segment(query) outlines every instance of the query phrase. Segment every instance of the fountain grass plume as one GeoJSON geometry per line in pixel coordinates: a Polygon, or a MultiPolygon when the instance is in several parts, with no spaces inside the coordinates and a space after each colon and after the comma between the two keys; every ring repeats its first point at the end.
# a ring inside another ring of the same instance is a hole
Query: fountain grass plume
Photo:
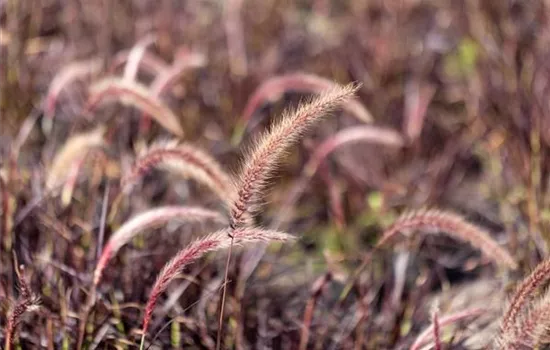
{"type": "Polygon", "coordinates": [[[156,167],[164,169],[170,172],[184,177],[193,179],[209,188],[225,202],[230,203],[235,196],[230,176],[226,173],[215,159],[205,152],[197,147],[189,144],[179,144],[179,140],[169,140],[156,142],[143,152],[136,160],[130,171],[121,179],[121,187],[127,191],[142,177],[156,167]]]}
{"type": "Polygon", "coordinates": [[[496,264],[511,269],[517,269],[517,263],[513,257],[493,239],[487,231],[473,224],[469,223],[459,215],[452,212],[431,209],[409,212],[404,214],[392,225],[384,232],[381,238],[377,243],[376,248],[380,248],[388,244],[399,232],[415,230],[432,230],[443,231],[456,238],[469,243],[474,247],[480,250],[484,255],[492,260],[496,264]]]}
{"type": "Polygon", "coordinates": [[[173,259],[166,264],[158,276],[151,293],[147,302],[143,319],[142,336],[142,346],[149,327],[153,311],[160,296],[166,289],[171,281],[189,264],[209,252],[230,248],[232,244],[239,245],[250,243],[263,242],[284,241],[293,240],[292,236],[286,233],[258,228],[240,228],[233,230],[226,228],[197,239],[175,255],[173,259]]]}
{"type": "Polygon", "coordinates": [[[232,205],[230,223],[233,228],[250,224],[249,219],[260,207],[262,197],[272,173],[291,145],[295,143],[304,132],[338,106],[348,101],[358,89],[357,85],[352,84],[342,87],[338,86],[326,91],[309,103],[304,103],[293,111],[286,112],[278,122],[271,127],[269,131],[263,134],[251,149],[245,159],[243,169],[236,183],[237,193],[237,198],[232,205]]]}
{"type": "Polygon", "coordinates": [[[188,222],[203,222],[209,220],[213,220],[219,222],[225,222],[225,218],[220,213],[203,208],[197,207],[175,206],[165,206],[152,209],[134,216],[123,224],[110,238],[104,248],[94,271],[93,283],[96,287],[101,281],[103,272],[111,258],[126,244],[140,233],[165,224],[171,220],[182,220],[188,222]]]}

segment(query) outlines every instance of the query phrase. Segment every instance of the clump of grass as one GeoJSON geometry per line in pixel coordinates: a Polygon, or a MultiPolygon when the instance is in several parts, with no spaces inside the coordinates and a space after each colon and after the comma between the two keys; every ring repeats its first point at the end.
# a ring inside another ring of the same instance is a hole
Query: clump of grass
{"type": "MultiPolygon", "coordinates": [[[[347,101],[356,90],[357,86],[349,85],[344,87],[336,87],[322,94],[317,98],[308,103],[303,104],[293,111],[285,113],[283,117],[265,133],[258,140],[245,158],[242,170],[235,182],[235,190],[236,196],[231,202],[229,227],[199,239],[178,253],[163,269],[159,275],[148,300],[144,315],[141,346],[143,347],[153,311],[160,294],[164,292],[169,283],[180,273],[185,266],[208,252],[232,247],[233,243],[238,244],[252,242],[286,241],[292,238],[288,233],[267,230],[262,228],[254,227],[251,217],[259,210],[263,196],[269,180],[274,170],[291,145],[295,143],[306,130],[339,105],[347,101]]],[[[217,348],[220,347],[221,328],[226,290],[224,284],[217,341],[217,348]]],[[[226,283],[231,250],[230,248],[226,267],[225,276],[226,283]]]]}
{"type": "Polygon", "coordinates": [[[121,179],[121,187],[128,193],[136,182],[155,167],[165,169],[170,172],[187,178],[191,178],[208,187],[224,201],[229,203],[234,196],[231,178],[222,168],[215,159],[202,150],[190,144],[181,144],[176,140],[160,141],[153,144],[147,149],[137,158],[129,172],[121,179]]]}
{"type": "Polygon", "coordinates": [[[492,238],[488,232],[481,228],[466,221],[459,215],[448,211],[432,210],[423,210],[405,213],[392,225],[385,231],[376,246],[377,249],[385,246],[399,233],[417,230],[436,230],[436,232],[443,231],[456,238],[469,243],[480,251],[497,265],[511,269],[517,269],[517,263],[513,257],[492,238]]]}
{"type": "MultiPolygon", "coordinates": [[[[149,1],[125,2],[85,1],[61,4],[56,0],[39,2],[8,1],[2,8],[6,22],[1,27],[0,49],[8,59],[1,70],[7,87],[0,108],[8,121],[0,127],[0,192],[2,200],[0,218],[4,246],[2,258],[13,249],[7,238],[13,234],[13,248],[40,272],[33,281],[46,294],[48,313],[21,328],[21,346],[72,347],[71,331],[91,262],[102,246],[107,208],[116,217],[121,196],[110,202],[110,174],[97,174],[86,191],[79,192],[74,185],[85,158],[78,158],[69,165],[70,172],[61,196],[66,208],[53,208],[48,193],[41,190],[40,180],[48,177],[33,162],[42,147],[50,148],[58,135],[49,132],[53,115],[63,107],[60,98],[101,70],[89,73],[77,70],[50,86],[53,98],[45,97],[43,119],[40,107],[23,123],[22,132],[29,119],[41,120],[45,133],[31,132],[25,149],[20,147],[27,136],[13,140],[9,128],[15,128],[44,90],[44,83],[60,55],[79,57],[90,52],[101,56],[101,62],[112,61],[111,53],[148,28],[159,28],[158,53],[166,58],[180,41],[203,47],[213,60],[208,72],[201,73],[190,92],[205,98],[188,102],[205,117],[191,121],[223,143],[231,124],[211,122],[213,108],[229,115],[238,107],[251,82],[261,78],[257,68],[269,74],[299,67],[340,77],[354,76],[368,84],[363,97],[380,116],[395,125],[401,120],[402,136],[410,147],[390,169],[374,169],[375,175],[388,172],[392,180],[379,213],[425,200],[422,189],[428,189],[429,202],[436,203],[449,198],[462,202],[461,191],[477,184],[488,190],[466,199],[469,205],[496,219],[495,209],[520,228],[510,243],[527,262],[549,252],[541,237],[548,233],[547,176],[549,171],[550,121],[547,103],[549,64],[547,51],[549,2],[492,2],[468,1],[462,6],[449,6],[450,2],[410,1],[404,4],[364,1],[344,6],[332,1],[312,1],[311,11],[300,1],[267,2],[224,1],[224,8],[166,1],[156,6],[149,1]],[[62,228],[36,226],[44,214],[62,228]],[[526,225],[536,244],[521,245],[526,225]],[[218,53],[226,48],[220,40],[225,23],[229,56],[218,53]],[[47,267],[35,259],[37,250],[49,258],[47,267]],[[41,232],[65,230],[64,239],[41,232]],[[247,47],[242,28],[255,32],[246,33],[252,47],[247,47]],[[98,183],[106,190],[101,204],[98,183]],[[430,105],[437,85],[438,92],[434,105],[430,105]],[[69,202],[74,190],[79,201],[69,202]]],[[[229,347],[242,348],[283,344],[302,347],[385,348],[411,343],[410,331],[420,319],[419,304],[433,292],[433,279],[446,279],[427,267],[415,284],[403,274],[405,258],[392,262],[396,271],[376,271],[353,278],[350,297],[335,305],[319,301],[322,288],[316,283],[307,302],[295,283],[276,286],[274,292],[291,298],[268,301],[271,285],[252,289],[244,296],[244,283],[236,288],[235,308],[227,328],[236,333],[227,336],[229,347]],[[304,314],[291,306],[306,301],[304,314]],[[401,293],[409,285],[412,293],[401,293]]],[[[88,348],[127,347],[135,322],[134,312],[119,304],[120,298],[137,297],[135,307],[144,307],[142,296],[151,289],[137,281],[134,290],[105,285],[110,297],[91,320],[80,324],[90,332],[88,348]]],[[[162,101],[162,96],[185,71],[174,66],[187,63],[177,55],[172,65],[145,48],[152,40],[143,38],[113,66],[120,77],[131,82],[144,76],[149,96],[162,101]]],[[[548,335],[547,324],[549,298],[544,290],[548,283],[546,278],[528,292],[498,348],[541,348],[548,335]]],[[[174,323],[172,346],[212,347],[209,296],[222,283],[216,278],[192,289],[203,296],[190,317],[180,315],[174,323]]],[[[319,166],[333,204],[343,183],[350,194],[344,205],[335,204],[334,212],[356,212],[365,205],[361,195],[370,189],[345,177],[327,179],[332,175],[326,158],[332,147],[338,147],[338,136],[353,134],[347,130],[317,146],[303,172],[314,175],[319,166]]],[[[252,128],[253,114],[261,104],[292,90],[316,95],[317,87],[298,72],[287,88],[273,88],[247,108],[245,124],[252,128]]],[[[226,229],[230,248],[238,229],[253,228],[251,217],[260,211],[261,195],[245,208],[241,226],[226,229]]],[[[283,271],[285,281],[302,268],[293,261],[264,263],[270,280],[283,271]]],[[[343,278],[338,268],[354,264],[353,251],[325,256],[336,279],[343,278]]],[[[445,315],[433,314],[428,338],[439,347],[439,334],[446,341],[445,315]]],[[[7,259],[0,259],[1,291],[11,288],[13,277],[7,259]]],[[[141,144],[154,137],[144,126],[151,119],[142,117],[138,134],[130,138],[141,144]]],[[[165,194],[152,185],[146,194],[135,196],[146,204],[165,194]]],[[[239,178],[223,199],[231,208],[237,199],[239,178]]],[[[255,264],[245,258],[235,270],[240,280],[255,264]]],[[[55,129],[64,135],[79,127],[79,120],[71,120],[55,129]]],[[[192,281],[188,281],[169,297],[164,309],[169,309],[192,281]]],[[[370,214],[344,233],[352,235],[372,222],[370,214]]],[[[315,228],[325,218],[317,215],[295,224],[315,228]]],[[[129,143],[126,136],[111,151],[127,152],[129,143]]],[[[151,346],[168,347],[168,336],[151,346]]],[[[450,232],[433,226],[421,226],[418,233],[434,229],[450,232]]],[[[302,209],[320,214],[316,204],[302,209]]],[[[109,162],[116,173],[120,164],[109,162]]],[[[201,272],[199,279],[212,277],[201,272]]],[[[168,314],[154,314],[160,320],[168,314]]],[[[187,168],[182,174],[193,177],[187,168]]],[[[111,260],[107,268],[116,268],[111,260]]],[[[484,316],[492,317],[490,308],[484,316]]]]}
{"type": "MultiPolygon", "coordinates": [[[[315,123],[319,121],[336,107],[347,104],[359,87],[350,84],[344,87],[334,86],[309,103],[304,104],[293,111],[285,113],[281,119],[259,138],[244,160],[243,167],[235,184],[237,199],[231,204],[230,219],[230,228],[234,230],[240,227],[253,226],[253,215],[259,210],[264,193],[272,173],[291,145],[295,143],[302,134],[315,123]]],[[[224,283],[217,341],[217,349],[220,347],[221,330],[226,289],[226,285],[224,283]]],[[[227,259],[225,280],[227,281],[227,276],[231,250],[227,259]]]]}

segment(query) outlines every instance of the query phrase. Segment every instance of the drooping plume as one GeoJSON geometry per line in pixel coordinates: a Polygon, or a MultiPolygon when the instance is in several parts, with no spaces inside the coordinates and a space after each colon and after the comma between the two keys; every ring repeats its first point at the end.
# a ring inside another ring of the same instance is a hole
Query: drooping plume
{"type": "Polygon", "coordinates": [[[379,248],[389,243],[399,232],[424,229],[442,231],[456,238],[469,243],[474,247],[480,250],[485,256],[489,258],[496,264],[514,270],[517,266],[515,259],[491,237],[489,233],[483,229],[466,221],[459,215],[448,211],[432,210],[422,210],[404,214],[391,226],[384,232],[376,247],[379,248]]]}
{"type": "Polygon", "coordinates": [[[184,177],[193,179],[209,188],[225,202],[230,203],[235,196],[230,176],[224,171],[215,159],[202,150],[190,144],[179,144],[178,140],[157,142],[143,152],[137,159],[129,172],[125,174],[121,181],[121,187],[127,190],[140,178],[156,167],[164,169],[170,172],[184,177]]]}
{"type": "Polygon", "coordinates": [[[189,222],[203,222],[209,220],[214,220],[220,222],[226,221],[223,216],[217,212],[202,208],[196,207],[174,206],[165,206],[152,209],[137,215],[125,222],[110,238],[103,250],[94,272],[94,277],[93,281],[96,286],[100,283],[103,272],[109,261],[118,251],[123,246],[140,233],[165,224],[171,220],[177,220],[189,222]]]}
{"type": "Polygon", "coordinates": [[[183,136],[183,131],[176,115],[163,103],[150,92],[149,88],[139,83],[121,78],[108,77],[93,84],[90,88],[90,95],[87,104],[89,109],[93,109],[103,103],[110,101],[118,101],[125,105],[132,106],[151,116],[162,126],[167,130],[178,136],[183,136]]]}

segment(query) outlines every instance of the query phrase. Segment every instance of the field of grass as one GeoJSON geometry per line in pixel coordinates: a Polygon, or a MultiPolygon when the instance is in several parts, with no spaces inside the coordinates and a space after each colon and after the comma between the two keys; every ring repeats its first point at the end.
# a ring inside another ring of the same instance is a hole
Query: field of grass
{"type": "Polygon", "coordinates": [[[3,0],[0,9],[0,347],[13,349],[550,349],[550,1],[324,0],[156,0],[3,0]]]}

